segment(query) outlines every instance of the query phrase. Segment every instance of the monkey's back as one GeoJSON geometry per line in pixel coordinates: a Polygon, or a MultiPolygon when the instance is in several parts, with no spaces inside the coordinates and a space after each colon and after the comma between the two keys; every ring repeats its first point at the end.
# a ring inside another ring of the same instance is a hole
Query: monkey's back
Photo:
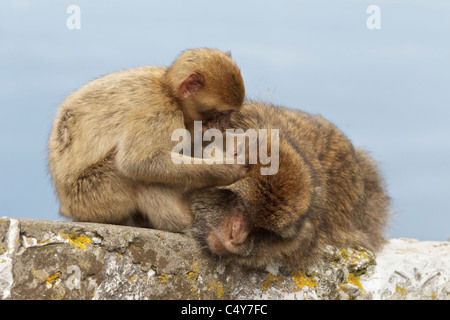
{"type": "Polygon", "coordinates": [[[124,127],[133,121],[133,117],[138,117],[146,112],[143,107],[151,108],[158,105],[158,92],[152,92],[152,88],[156,87],[153,83],[166,68],[149,66],[115,72],[93,80],[86,84],[76,91],[70,94],[59,107],[53,125],[49,141],[49,168],[56,185],[69,178],[75,178],[84,170],[91,165],[96,163],[107,156],[116,147],[125,131],[124,127]]]}

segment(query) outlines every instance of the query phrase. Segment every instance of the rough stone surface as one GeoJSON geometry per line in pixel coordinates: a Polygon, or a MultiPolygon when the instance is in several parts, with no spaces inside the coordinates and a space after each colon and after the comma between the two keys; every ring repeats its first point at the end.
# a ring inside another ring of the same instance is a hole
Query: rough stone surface
{"type": "Polygon", "coordinates": [[[450,299],[450,242],[421,242],[409,239],[393,239],[377,257],[363,248],[327,248],[321,261],[315,267],[305,270],[293,270],[272,264],[263,271],[248,270],[222,263],[201,252],[191,238],[185,235],[146,229],[111,225],[2,218],[0,222],[0,299],[450,299]]]}

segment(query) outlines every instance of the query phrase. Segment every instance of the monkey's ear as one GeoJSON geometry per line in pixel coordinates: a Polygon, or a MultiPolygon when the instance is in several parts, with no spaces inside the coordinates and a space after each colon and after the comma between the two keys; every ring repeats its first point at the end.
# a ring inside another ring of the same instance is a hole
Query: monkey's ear
{"type": "Polygon", "coordinates": [[[183,98],[190,98],[198,89],[202,87],[204,83],[204,79],[202,75],[198,73],[194,72],[194,73],[190,74],[180,85],[179,89],[180,93],[183,98]]]}

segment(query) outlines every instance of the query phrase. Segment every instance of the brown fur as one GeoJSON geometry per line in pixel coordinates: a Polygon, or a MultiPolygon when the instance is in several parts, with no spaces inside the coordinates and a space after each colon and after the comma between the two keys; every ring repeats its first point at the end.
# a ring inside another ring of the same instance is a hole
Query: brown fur
{"type": "Polygon", "coordinates": [[[232,120],[231,127],[244,129],[255,128],[279,129],[280,138],[279,153],[279,170],[276,175],[260,175],[261,164],[251,165],[247,175],[229,186],[205,189],[191,194],[189,199],[195,218],[195,223],[191,233],[204,247],[226,259],[249,267],[262,267],[271,262],[279,262],[297,267],[307,266],[316,261],[327,244],[337,246],[361,246],[371,250],[378,250],[385,241],[382,233],[388,217],[388,198],[376,165],[366,152],[355,148],[342,132],[322,117],[283,108],[256,103],[247,103],[232,120]]]}
{"type": "Polygon", "coordinates": [[[217,126],[223,129],[227,124],[231,111],[239,110],[243,102],[245,91],[240,70],[229,56],[217,50],[207,49],[185,50],[169,68],[148,66],[116,72],[91,81],[70,95],[59,107],[49,141],[49,168],[60,203],[60,213],[72,220],[111,223],[127,223],[135,216],[143,215],[140,219],[148,222],[149,226],[160,229],[179,231],[191,225],[192,217],[184,199],[184,191],[202,187],[228,184],[245,175],[247,169],[241,165],[177,165],[171,162],[171,150],[178,142],[171,141],[171,134],[176,129],[186,128],[191,129],[195,120],[200,120],[208,125],[217,126]]]}

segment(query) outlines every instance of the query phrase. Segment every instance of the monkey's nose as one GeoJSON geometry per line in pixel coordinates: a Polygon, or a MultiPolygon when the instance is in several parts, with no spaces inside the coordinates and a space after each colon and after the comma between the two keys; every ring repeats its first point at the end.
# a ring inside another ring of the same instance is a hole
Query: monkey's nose
{"type": "Polygon", "coordinates": [[[209,249],[214,253],[218,254],[222,254],[227,252],[227,250],[222,244],[220,240],[215,234],[215,233],[211,231],[208,236],[207,241],[209,249]]]}
{"type": "Polygon", "coordinates": [[[234,221],[231,229],[230,240],[231,244],[235,245],[236,246],[243,244],[247,238],[250,229],[247,225],[247,222],[244,220],[237,220],[235,221],[234,221]]]}

